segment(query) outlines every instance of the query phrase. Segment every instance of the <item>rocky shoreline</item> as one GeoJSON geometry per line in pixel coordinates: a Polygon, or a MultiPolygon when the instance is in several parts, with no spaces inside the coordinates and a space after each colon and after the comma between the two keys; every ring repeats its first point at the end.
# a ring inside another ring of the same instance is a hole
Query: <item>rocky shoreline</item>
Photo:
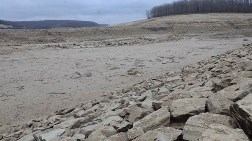
{"type": "Polygon", "coordinates": [[[73,108],[66,109],[55,112],[55,114],[47,117],[48,118],[35,119],[25,124],[13,126],[8,130],[0,130],[0,140],[3,141],[98,141],[178,141],[182,140],[197,141],[221,141],[225,140],[230,141],[248,141],[252,139],[252,44],[246,44],[241,49],[230,51],[221,55],[211,57],[209,60],[201,61],[194,65],[190,65],[185,67],[178,72],[169,72],[161,76],[138,83],[133,86],[104,96],[98,100],[86,102],[73,108]]]}

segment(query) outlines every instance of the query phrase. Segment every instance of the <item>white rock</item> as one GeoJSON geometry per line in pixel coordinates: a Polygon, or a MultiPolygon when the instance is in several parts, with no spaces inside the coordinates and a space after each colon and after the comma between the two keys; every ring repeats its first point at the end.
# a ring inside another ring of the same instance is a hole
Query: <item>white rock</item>
{"type": "Polygon", "coordinates": [[[210,124],[208,129],[205,130],[199,140],[200,141],[249,141],[248,137],[246,135],[243,131],[244,130],[238,129],[233,129],[224,125],[218,124],[210,124]]]}
{"type": "Polygon", "coordinates": [[[185,99],[180,99],[173,101],[170,108],[171,114],[174,119],[175,120],[182,121],[186,121],[190,116],[197,115],[201,113],[205,112],[206,103],[207,99],[203,98],[183,98],[185,99]]]}
{"type": "Polygon", "coordinates": [[[146,132],[150,130],[153,130],[163,125],[165,125],[169,123],[170,123],[170,112],[169,112],[167,107],[164,107],[150,114],[142,119],[138,121],[133,124],[133,127],[142,127],[143,131],[146,132]]]}
{"type": "Polygon", "coordinates": [[[174,141],[179,140],[180,136],[182,133],[182,131],[180,130],[169,127],[161,127],[157,129],[154,129],[156,130],[146,132],[146,133],[139,137],[132,141],[174,141]]]}
{"type": "Polygon", "coordinates": [[[208,129],[210,124],[216,123],[224,125],[231,128],[234,126],[234,123],[231,117],[223,115],[214,114],[208,113],[201,113],[203,114],[193,116],[191,117],[187,120],[183,130],[183,139],[191,141],[198,141],[198,140],[204,132],[207,128],[208,129]]]}
{"type": "Polygon", "coordinates": [[[131,140],[132,140],[144,134],[144,132],[142,128],[140,127],[136,127],[131,129],[127,132],[128,139],[131,140]]]}

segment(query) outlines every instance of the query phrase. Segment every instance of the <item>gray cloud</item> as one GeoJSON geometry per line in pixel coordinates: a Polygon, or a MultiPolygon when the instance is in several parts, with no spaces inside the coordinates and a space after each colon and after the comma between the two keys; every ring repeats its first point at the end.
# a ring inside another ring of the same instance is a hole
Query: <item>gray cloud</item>
{"type": "Polygon", "coordinates": [[[100,23],[114,24],[115,23],[127,22],[146,18],[145,17],[145,11],[156,5],[167,3],[173,0],[0,0],[0,19],[11,20],[33,20],[56,19],[60,19],[83,20],[87,20],[94,21],[100,23]]]}

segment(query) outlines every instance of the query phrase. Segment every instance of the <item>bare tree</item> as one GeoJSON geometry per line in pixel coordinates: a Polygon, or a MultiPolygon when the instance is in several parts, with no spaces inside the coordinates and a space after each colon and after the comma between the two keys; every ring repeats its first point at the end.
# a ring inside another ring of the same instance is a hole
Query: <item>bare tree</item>
{"type": "Polygon", "coordinates": [[[153,7],[152,9],[146,12],[147,18],[151,18],[165,16],[180,14],[199,13],[211,13],[215,12],[222,13],[247,13],[252,12],[252,0],[181,0],[169,4],[165,4],[158,6],[153,7]]]}

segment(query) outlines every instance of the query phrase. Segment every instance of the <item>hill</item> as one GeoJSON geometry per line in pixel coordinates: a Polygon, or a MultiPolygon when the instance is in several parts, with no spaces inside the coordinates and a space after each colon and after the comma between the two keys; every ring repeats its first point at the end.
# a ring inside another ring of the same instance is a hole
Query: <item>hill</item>
{"type": "Polygon", "coordinates": [[[194,34],[202,36],[202,34],[214,38],[224,38],[228,37],[231,38],[241,36],[252,36],[252,14],[236,13],[231,14],[223,13],[213,13],[209,14],[201,14],[179,15],[161,17],[149,19],[116,25],[110,26],[101,26],[94,28],[78,28],[66,29],[62,28],[41,30],[28,30],[30,29],[22,30],[0,30],[0,44],[30,44],[59,43],[66,43],[70,41],[75,43],[89,41],[97,41],[100,43],[94,43],[91,45],[88,44],[87,46],[98,46],[123,45],[144,43],[161,42],[168,41],[185,37],[190,36],[194,34]],[[119,39],[116,41],[111,41],[111,39],[119,39]],[[103,42],[108,39],[110,41],[103,42]]]}
{"type": "Polygon", "coordinates": [[[72,28],[89,27],[94,27],[103,26],[91,21],[85,21],[67,20],[52,20],[34,21],[10,21],[0,20],[0,28],[7,28],[24,29],[44,29],[61,28],[67,28],[65,27],[72,28]]]}

